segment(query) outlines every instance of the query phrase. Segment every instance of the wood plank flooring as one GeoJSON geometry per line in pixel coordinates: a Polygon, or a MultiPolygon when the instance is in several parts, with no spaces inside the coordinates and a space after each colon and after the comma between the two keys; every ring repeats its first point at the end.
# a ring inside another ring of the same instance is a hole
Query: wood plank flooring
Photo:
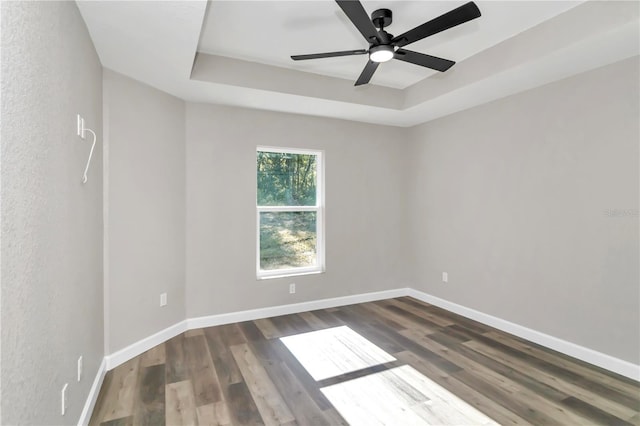
{"type": "Polygon", "coordinates": [[[405,297],[388,300],[315,311],[188,331],[107,372],[90,423],[94,425],[326,425],[486,424],[640,425],[640,383],[631,380],[417,300],[405,297]]]}

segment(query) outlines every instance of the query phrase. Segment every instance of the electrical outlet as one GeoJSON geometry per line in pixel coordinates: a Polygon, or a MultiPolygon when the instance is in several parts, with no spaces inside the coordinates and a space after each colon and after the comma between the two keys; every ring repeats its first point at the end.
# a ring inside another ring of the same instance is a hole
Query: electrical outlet
{"type": "Polygon", "coordinates": [[[68,383],[65,383],[65,384],[62,389],[61,394],[61,415],[65,415],[66,410],[67,406],[67,397],[66,392],[68,387],[68,383]]]}
{"type": "Polygon", "coordinates": [[[78,358],[77,365],[77,381],[80,382],[82,378],[83,366],[83,357],[82,355],[78,358]]]}
{"type": "Polygon", "coordinates": [[[167,305],[167,293],[165,292],[160,294],[160,306],[162,307],[167,305]]]}
{"type": "Polygon", "coordinates": [[[442,282],[447,283],[448,281],[448,274],[447,272],[443,272],[442,275],[442,282]]]}
{"type": "Polygon", "coordinates": [[[289,293],[292,294],[296,293],[296,285],[295,283],[291,283],[289,286],[289,293]]]}

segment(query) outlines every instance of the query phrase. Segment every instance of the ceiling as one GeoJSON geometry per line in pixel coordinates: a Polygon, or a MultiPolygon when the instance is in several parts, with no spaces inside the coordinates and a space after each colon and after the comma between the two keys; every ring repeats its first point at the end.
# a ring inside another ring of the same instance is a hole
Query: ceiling
{"type": "MultiPolygon", "coordinates": [[[[444,74],[399,61],[381,64],[369,85],[357,87],[352,86],[367,60],[365,55],[293,62],[289,55],[366,48],[367,44],[334,1],[201,1],[77,1],[103,66],[189,101],[214,103],[313,115],[398,126],[411,126],[639,54],[640,6],[639,2],[477,1],[482,17],[410,45],[409,49],[457,61],[456,65],[444,74]]],[[[461,5],[464,1],[363,1],[367,13],[379,8],[390,8],[395,21],[386,30],[396,35],[461,5]]]]}
{"type": "MultiPolygon", "coordinates": [[[[205,53],[229,57],[341,78],[355,82],[367,61],[367,56],[342,57],[298,62],[291,61],[290,55],[368,48],[368,44],[334,1],[271,2],[267,1],[213,1],[205,20],[198,50],[205,53]]],[[[409,49],[459,62],[579,4],[579,2],[477,2],[483,17],[427,38],[410,45],[409,49]]],[[[366,1],[362,3],[369,14],[378,8],[392,8],[394,21],[386,30],[393,34],[400,34],[459,6],[463,1],[388,1],[366,1]]],[[[372,80],[373,84],[404,89],[438,72],[399,61],[391,61],[378,69],[372,80]]]]}

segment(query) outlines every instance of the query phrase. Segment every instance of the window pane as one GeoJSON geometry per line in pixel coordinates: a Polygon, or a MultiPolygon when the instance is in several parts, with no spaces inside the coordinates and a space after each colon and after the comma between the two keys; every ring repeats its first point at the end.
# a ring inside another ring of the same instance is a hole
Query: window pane
{"type": "Polygon", "coordinates": [[[317,262],[316,249],[316,212],[260,212],[260,269],[267,270],[315,266],[317,262]]]}
{"type": "Polygon", "coordinates": [[[258,181],[257,196],[257,205],[262,206],[311,206],[316,205],[316,156],[307,154],[275,153],[257,151],[257,177],[258,181]]]}

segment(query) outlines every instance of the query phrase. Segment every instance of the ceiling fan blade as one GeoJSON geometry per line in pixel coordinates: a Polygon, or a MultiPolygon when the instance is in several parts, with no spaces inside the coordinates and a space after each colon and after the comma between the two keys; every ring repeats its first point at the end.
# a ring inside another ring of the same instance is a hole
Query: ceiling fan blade
{"type": "Polygon", "coordinates": [[[481,16],[481,12],[473,2],[469,2],[438,17],[400,35],[395,37],[391,42],[396,46],[401,47],[448,29],[472,20],[481,16]]]}
{"type": "Polygon", "coordinates": [[[290,59],[297,60],[301,60],[316,59],[334,57],[355,55],[359,55],[366,54],[368,51],[365,49],[361,49],[357,50],[341,51],[322,53],[315,54],[297,55],[292,55],[290,59]]]}
{"type": "Polygon", "coordinates": [[[379,64],[378,62],[374,62],[369,60],[358,79],[354,85],[357,86],[363,85],[369,83],[369,82],[377,68],[379,64]]]}
{"type": "Polygon", "coordinates": [[[453,61],[416,52],[403,49],[398,49],[394,55],[394,59],[396,59],[442,72],[446,71],[456,63],[453,61]]]}
{"type": "Polygon", "coordinates": [[[351,21],[369,43],[373,43],[375,41],[380,41],[380,37],[376,28],[373,24],[369,16],[361,4],[358,0],[336,0],[336,2],[351,21]]]}

